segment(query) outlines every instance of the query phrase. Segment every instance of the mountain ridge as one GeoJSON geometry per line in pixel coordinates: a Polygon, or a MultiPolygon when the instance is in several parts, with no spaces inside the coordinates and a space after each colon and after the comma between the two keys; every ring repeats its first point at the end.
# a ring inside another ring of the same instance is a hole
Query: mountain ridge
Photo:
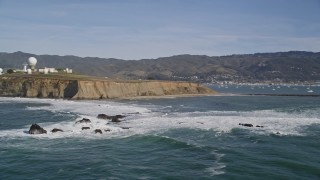
{"type": "Polygon", "coordinates": [[[274,81],[288,82],[315,81],[320,80],[320,52],[299,51],[295,51],[268,53],[242,54],[237,54],[222,56],[193,55],[187,54],[178,55],[167,57],[161,57],[154,59],[128,60],[124,60],[112,58],[86,57],[81,57],[69,55],[65,56],[53,55],[36,55],[19,51],[12,53],[0,53],[0,67],[5,68],[22,68],[22,64],[26,61],[28,57],[33,56],[38,59],[37,67],[44,67],[71,68],[75,71],[82,74],[107,77],[117,79],[147,79],[170,80],[181,80],[203,82],[234,81],[239,82],[274,81]]]}

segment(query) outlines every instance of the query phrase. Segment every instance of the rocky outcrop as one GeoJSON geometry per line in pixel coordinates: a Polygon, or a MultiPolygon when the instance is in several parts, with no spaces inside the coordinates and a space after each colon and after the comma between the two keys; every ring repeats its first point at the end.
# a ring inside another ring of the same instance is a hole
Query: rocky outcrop
{"type": "Polygon", "coordinates": [[[55,98],[76,99],[99,99],[122,98],[142,96],[153,96],[176,95],[201,94],[214,94],[215,92],[208,88],[195,83],[187,82],[157,81],[130,81],[110,80],[81,78],[77,79],[64,77],[65,78],[48,78],[33,76],[17,76],[15,77],[5,76],[0,78],[0,96],[21,97],[55,98]]]}
{"type": "Polygon", "coordinates": [[[37,124],[32,124],[28,132],[30,134],[45,134],[48,132],[45,130],[37,124]]]}
{"type": "Polygon", "coordinates": [[[83,119],[75,122],[75,124],[80,123],[91,123],[90,119],[84,118],[83,119]]]}
{"type": "Polygon", "coordinates": [[[95,131],[95,134],[99,133],[102,134],[102,130],[100,129],[95,129],[94,133],[95,131]]]}
{"type": "Polygon", "coordinates": [[[110,122],[121,122],[119,119],[125,118],[127,116],[121,115],[109,116],[105,114],[98,114],[97,118],[100,119],[108,119],[112,121],[110,122]]]}
{"type": "Polygon", "coordinates": [[[55,128],[51,130],[52,133],[61,132],[63,132],[63,130],[56,128],[55,128]]]}
{"type": "MultiPolygon", "coordinates": [[[[239,125],[247,127],[254,127],[254,125],[253,124],[245,123],[239,123],[239,125]]],[[[257,125],[255,127],[263,128],[265,126],[257,125]]]]}
{"type": "Polygon", "coordinates": [[[105,114],[98,114],[97,118],[100,119],[109,119],[109,116],[105,114]]]}

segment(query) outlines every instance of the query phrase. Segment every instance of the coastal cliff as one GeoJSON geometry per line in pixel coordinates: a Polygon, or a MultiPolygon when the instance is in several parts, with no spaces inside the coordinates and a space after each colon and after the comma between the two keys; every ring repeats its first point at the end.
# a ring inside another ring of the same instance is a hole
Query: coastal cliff
{"type": "Polygon", "coordinates": [[[185,82],[159,81],[132,81],[110,80],[96,78],[82,78],[54,77],[32,76],[2,76],[0,79],[0,96],[15,97],[26,97],[49,98],[79,99],[101,99],[124,98],[143,96],[153,96],[176,95],[184,95],[207,94],[215,94],[216,92],[208,88],[195,83],[185,82]]]}

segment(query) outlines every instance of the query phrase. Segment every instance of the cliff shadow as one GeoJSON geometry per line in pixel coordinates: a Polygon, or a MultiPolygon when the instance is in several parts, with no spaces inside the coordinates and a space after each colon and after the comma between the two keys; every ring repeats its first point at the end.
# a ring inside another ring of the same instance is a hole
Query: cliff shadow
{"type": "Polygon", "coordinates": [[[70,99],[76,95],[78,91],[78,81],[74,80],[76,81],[69,81],[69,82],[65,89],[64,90],[64,98],[69,99],[70,99]]]}

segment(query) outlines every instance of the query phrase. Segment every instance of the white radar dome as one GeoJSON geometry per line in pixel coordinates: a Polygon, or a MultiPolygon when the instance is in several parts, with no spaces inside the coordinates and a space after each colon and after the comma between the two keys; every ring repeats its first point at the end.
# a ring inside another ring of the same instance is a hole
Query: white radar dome
{"type": "Polygon", "coordinates": [[[28,64],[31,66],[35,66],[37,62],[37,59],[34,57],[29,57],[28,60],[28,64]]]}

